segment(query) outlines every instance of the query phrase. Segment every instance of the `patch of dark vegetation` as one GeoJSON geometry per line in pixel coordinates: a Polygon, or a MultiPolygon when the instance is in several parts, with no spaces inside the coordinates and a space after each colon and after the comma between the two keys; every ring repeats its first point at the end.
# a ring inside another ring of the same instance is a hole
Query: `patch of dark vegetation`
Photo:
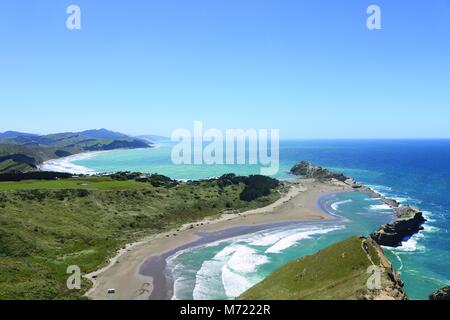
{"type": "Polygon", "coordinates": [[[119,181],[122,181],[133,180],[141,176],[142,174],[143,173],[135,172],[124,171],[120,171],[110,175],[111,179],[119,181]]]}
{"type": "Polygon", "coordinates": [[[88,196],[91,193],[87,190],[83,189],[78,189],[80,190],[76,190],[77,194],[77,196],[81,198],[84,197],[88,196]]]}
{"type": "Polygon", "coordinates": [[[11,160],[20,163],[24,163],[34,167],[36,167],[36,159],[33,158],[24,154],[11,154],[13,155],[0,156],[0,162],[7,160],[11,160]]]}
{"type": "Polygon", "coordinates": [[[66,179],[74,177],[69,173],[52,172],[42,171],[34,171],[30,172],[14,172],[4,173],[0,174],[0,181],[12,181],[33,180],[45,180],[66,179]]]}
{"type": "Polygon", "coordinates": [[[137,172],[129,172],[117,172],[109,176],[114,180],[123,181],[130,180],[134,180],[138,182],[149,183],[155,187],[173,187],[179,184],[178,182],[166,176],[158,174],[145,174],[137,172]]]}
{"type": "Polygon", "coordinates": [[[115,140],[112,142],[108,144],[97,144],[89,146],[83,148],[83,150],[90,151],[110,150],[119,149],[124,148],[122,149],[141,148],[149,148],[150,146],[146,143],[140,140],[134,139],[130,141],[126,140],[115,140]]]}
{"type": "Polygon", "coordinates": [[[231,173],[227,174],[225,174],[220,177],[216,179],[218,186],[222,189],[227,186],[234,185],[241,183],[247,184],[248,177],[240,176],[236,176],[235,174],[231,173]]]}
{"type": "Polygon", "coordinates": [[[148,182],[152,184],[152,186],[157,187],[166,187],[171,188],[169,187],[174,187],[179,184],[178,183],[177,181],[170,178],[166,176],[157,174],[150,174],[152,175],[148,175],[142,176],[136,179],[136,181],[143,182],[148,182]]]}
{"type": "Polygon", "coordinates": [[[6,195],[2,193],[0,193],[0,208],[4,208],[8,199],[6,195]]]}
{"type": "Polygon", "coordinates": [[[240,195],[240,199],[244,201],[251,201],[263,196],[268,196],[271,192],[271,190],[277,188],[279,185],[279,181],[275,179],[266,176],[258,175],[251,175],[247,177],[245,182],[246,186],[240,195]]]}
{"type": "Polygon", "coordinates": [[[56,150],[55,153],[56,156],[59,157],[67,157],[73,154],[69,152],[64,150],[56,150]]]}
{"type": "Polygon", "coordinates": [[[240,200],[247,201],[251,201],[256,199],[260,197],[269,195],[273,189],[277,188],[280,184],[278,180],[265,176],[261,175],[239,176],[231,173],[229,174],[225,174],[220,177],[216,179],[210,179],[216,181],[220,189],[230,186],[235,185],[244,184],[245,186],[244,190],[240,193],[240,200]]]}

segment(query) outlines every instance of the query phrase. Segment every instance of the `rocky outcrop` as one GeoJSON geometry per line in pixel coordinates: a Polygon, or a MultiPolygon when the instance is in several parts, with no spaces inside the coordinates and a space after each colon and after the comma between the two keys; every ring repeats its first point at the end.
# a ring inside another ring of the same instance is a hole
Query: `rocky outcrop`
{"type": "Polygon", "coordinates": [[[401,246],[402,242],[421,230],[423,230],[422,224],[426,221],[421,211],[417,208],[410,206],[400,206],[400,203],[394,199],[389,199],[372,189],[357,182],[352,178],[346,176],[341,173],[334,173],[327,169],[313,165],[305,161],[302,161],[292,167],[290,171],[292,174],[306,178],[316,179],[320,181],[326,181],[337,180],[351,187],[356,191],[365,193],[374,198],[378,198],[387,205],[394,210],[397,219],[391,223],[381,226],[378,230],[371,234],[371,238],[376,241],[379,245],[394,247],[401,246]]]}
{"type": "MultiPolygon", "coordinates": [[[[387,276],[387,280],[382,288],[378,290],[373,291],[363,297],[364,299],[371,300],[407,300],[408,298],[404,290],[404,284],[400,277],[399,273],[395,269],[392,264],[386,256],[380,246],[375,242],[371,243],[380,260],[380,267],[383,269],[387,276]]],[[[372,239],[368,238],[366,241],[370,243],[372,239]]]]}
{"type": "Polygon", "coordinates": [[[429,299],[432,300],[450,300],[450,286],[446,286],[429,295],[429,299]]]}
{"type": "Polygon", "coordinates": [[[391,223],[383,225],[375,232],[371,234],[371,238],[375,240],[379,244],[384,246],[397,247],[401,245],[403,241],[423,229],[422,225],[426,220],[423,216],[422,212],[417,208],[410,206],[402,206],[394,209],[397,219],[397,220],[391,223]]]}
{"type": "Polygon", "coordinates": [[[314,166],[306,161],[301,161],[301,162],[293,166],[290,171],[292,174],[306,178],[316,179],[321,181],[335,179],[339,181],[344,182],[350,179],[341,173],[334,173],[327,169],[318,166],[314,166]]]}

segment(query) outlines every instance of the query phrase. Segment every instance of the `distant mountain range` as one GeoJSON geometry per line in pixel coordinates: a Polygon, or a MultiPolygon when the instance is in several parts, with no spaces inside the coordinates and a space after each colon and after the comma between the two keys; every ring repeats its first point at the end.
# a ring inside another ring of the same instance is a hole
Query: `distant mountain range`
{"type": "Polygon", "coordinates": [[[7,138],[12,138],[24,136],[39,136],[36,134],[25,133],[14,131],[5,131],[7,132],[0,133],[0,139],[7,138]]]}
{"type": "Polygon", "coordinates": [[[44,161],[49,159],[63,157],[83,152],[120,149],[150,148],[157,141],[161,141],[164,137],[148,135],[149,136],[135,137],[129,136],[125,134],[104,129],[88,130],[80,132],[70,132],[42,135],[12,131],[7,131],[0,134],[0,172],[25,171],[36,170],[38,165],[44,161]]]}
{"type": "Polygon", "coordinates": [[[156,135],[139,135],[141,136],[136,136],[136,138],[144,140],[150,142],[158,142],[167,141],[171,139],[168,137],[156,135]]]}

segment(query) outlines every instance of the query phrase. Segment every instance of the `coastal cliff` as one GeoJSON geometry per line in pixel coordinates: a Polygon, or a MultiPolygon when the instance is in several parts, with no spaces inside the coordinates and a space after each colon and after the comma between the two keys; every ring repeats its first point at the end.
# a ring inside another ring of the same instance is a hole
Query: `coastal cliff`
{"type": "Polygon", "coordinates": [[[423,216],[422,212],[417,208],[410,206],[403,206],[403,207],[394,208],[397,218],[394,222],[381,226],[378,230],[371,234],[371,238],[375,240],[378,244],[386,246],[395,247],[401,246],[402,242],[423,229],[422,224],[427,221],[423,216]]]}

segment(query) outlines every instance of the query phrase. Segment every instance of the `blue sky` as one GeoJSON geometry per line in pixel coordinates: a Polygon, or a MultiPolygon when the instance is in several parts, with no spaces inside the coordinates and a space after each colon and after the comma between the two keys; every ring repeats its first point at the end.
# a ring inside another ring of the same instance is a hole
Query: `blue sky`
{"type": "Polygon", "coordinates": [[[193,120],[203,120],[205,128],[278,128],[282,138],[450,138],[450,0],[421,1],[307,0],[71,0],[0,0],[0,131],[14,130],[44,133],[104,127],[132,134],[170,134],[175,128],[192,128],[193,120]],[[369,31],[366,27],[366,9],[371,4],[380,5],[382,12],[382,30],[369,31]],[[66,9],[72,3],[81,7],[81,30],[69,31],[66,27],[66,9]]]}

